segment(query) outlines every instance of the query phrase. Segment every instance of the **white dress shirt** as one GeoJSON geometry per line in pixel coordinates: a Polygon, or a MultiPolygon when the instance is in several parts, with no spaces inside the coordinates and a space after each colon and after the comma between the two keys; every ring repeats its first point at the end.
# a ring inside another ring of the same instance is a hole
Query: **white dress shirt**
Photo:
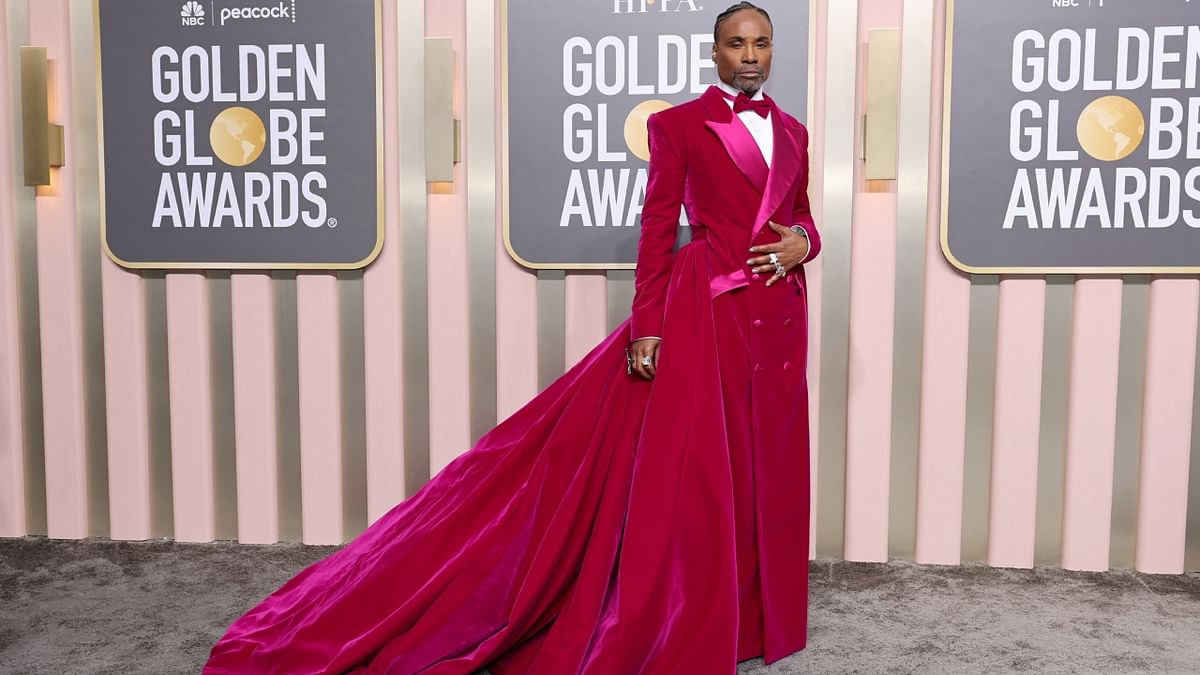
{"type": "MultiPolygon", "coordinates": [[[[750,109],[738,113],[738,117],[750,132],[759,147],[768,166],[768,168],[771,164],[773,153],[773,129],[770,111],[765,118],[750,109]]],[[[716,86],[730,96],[735,97],[741,92],[718,78],[716,86]]],[[[762,87],[750,99],[760,101],[763,97],[762,87]]],[[[725,98],[726,102],[732,110],[735,101],[725,98]]]]}

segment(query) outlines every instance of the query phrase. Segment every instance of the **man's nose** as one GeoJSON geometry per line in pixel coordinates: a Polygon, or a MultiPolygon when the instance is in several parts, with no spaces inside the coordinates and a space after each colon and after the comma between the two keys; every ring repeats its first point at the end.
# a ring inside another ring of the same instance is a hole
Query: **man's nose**
{"type": "Polygon", "coordinates": [[[742,61],[745,63],[757,63],[757,51],[753,46],[749,46],[742,50],[742,61]]]}

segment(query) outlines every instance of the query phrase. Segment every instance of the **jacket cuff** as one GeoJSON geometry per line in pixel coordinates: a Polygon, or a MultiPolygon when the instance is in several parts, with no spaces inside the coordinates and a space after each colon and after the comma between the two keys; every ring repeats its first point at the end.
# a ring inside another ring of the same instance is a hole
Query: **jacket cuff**
{"type": "MultiPolygon", "coordinates": [[[[662,326],[661,309],[658,310],[659,316],[653,316],[652,310],[644,313],[635,312],[631,320],[631,336],[647,337],[661,336],[662,332],[662,326]]],[[[639,339],[636,337],[632,339],[639,339]]]]}
{"type": "Polygon", "coordinates": [[[815,246],[812,238],[802,224],[796,223],[791,226],[793,230],[805,237],[809,245],[805,255],[797,264],[802,265],[808,262],[814,258],[815,246]]]}

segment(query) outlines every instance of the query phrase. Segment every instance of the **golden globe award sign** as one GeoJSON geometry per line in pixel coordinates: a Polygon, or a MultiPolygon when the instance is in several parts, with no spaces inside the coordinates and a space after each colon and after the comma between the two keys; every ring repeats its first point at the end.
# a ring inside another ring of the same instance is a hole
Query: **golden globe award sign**
{"type": "MultiPolygon", "coordinates": [[[[646,119],[653,113],[698,96],[717,80],[711,55],[714,19],[732,0],[589,0],[549,3],[530,0],[508,0],[501,5],[504,20],[503,87],[505,124],[504,241],[511,256],[525,267],[547,269],[633,269],[647,182],[648,157],[646,119]]],[[[767,3],[775,31],[773,70],[765,88],[782,108],[802,120],[807,120],[810,9],[808,0],[767,3]]]]}
{"type": "Polygon", "coordinates": [[[943,187],[942,248],[949,261],[962,270],[975,273],[1200,273],[1200,48],[1200,3],[1183,0],[1011,0],[1004,3],[980,0],[949,1],[943,187]]]}
{"type": "Polygon", "coordinates": [[[96,0],[101,114],[101,215],[103,247],[116,262],[129,268],[358,268],[372,261],[383,245],[379,0],[96,0]]]}

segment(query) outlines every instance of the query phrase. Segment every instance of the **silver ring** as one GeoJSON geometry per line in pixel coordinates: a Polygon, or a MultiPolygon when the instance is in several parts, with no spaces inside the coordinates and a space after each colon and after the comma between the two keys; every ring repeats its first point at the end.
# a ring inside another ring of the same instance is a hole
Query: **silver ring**
{"type": "Polygon", "coordinates": [[[769,258],[771,263],[774,267],[776,276],[782,276],[785,274],[786,270],[783,265],[779,262],[778,257],[775,253],[770,253],[769,258]]]}
{"type": "Polygon", "coordinates": [[[651,364],[651,358],[648,356],[645,356],[641,357],[641,365],[644,366],[650,366],[651,364]]]}

